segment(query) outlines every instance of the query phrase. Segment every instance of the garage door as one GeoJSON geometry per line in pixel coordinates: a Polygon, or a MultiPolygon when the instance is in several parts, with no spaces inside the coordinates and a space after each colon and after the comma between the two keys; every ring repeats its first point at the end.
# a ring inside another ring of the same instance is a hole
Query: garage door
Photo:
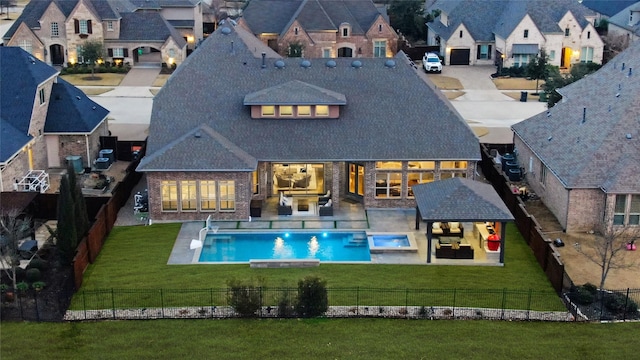
{"type": "Polygon", "coordinates": [[[452,49],[450,55],[450,65],[469,65],[470,61],[470,49],[452,49]]]}

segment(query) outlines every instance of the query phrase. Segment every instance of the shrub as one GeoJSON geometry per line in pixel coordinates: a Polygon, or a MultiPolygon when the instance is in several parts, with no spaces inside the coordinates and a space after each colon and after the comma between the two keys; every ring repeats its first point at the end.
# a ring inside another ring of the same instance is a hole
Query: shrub
{"type": "Polygon", "coordinates": [[[22,292],[23,292],[29,289],[29,284],[26,282],[22,281],[16,284],[16,289],[22,292]]]}
{"type": "Polygon", "coordinates": [[[584,286],[578,286],[569,294],[569,298],[574,302],[583,305],[587,305],[593,303],[596,297],[594,293],[588,288],[584,286]]]}
{"type": "Polygon", "coordinates": [[[630,313],[634,313],[638,311],[638,306],[631,298],[627,299],[626,295],[614,292],[612,293],[605,293],[603,300],[604,306],[609,310],[615,313],[620,313],[625,312],[630,313]]]}
{"type": "Polygon", "coordinates": [[[278,316],[283,317],[292,317],[294,314],[294,310],[293,303],[288,290],[283,290],[285,291],[280,292],[279,297],[277,300],[278,308],[278,316]]]}
{"type": "Polygon", "coordinates": [[[31,268],[26,271],[26,278],[28,282],[35,282],[40,280],[41,278],[41,273],[39,269],[35,268],[31,268]]]}
{"type": "Polygon", "coordinates": [[[33,268],[38,269],[41,271],[43,271],[47,269],[48,267],[48,263],[44,260],[37,258],[33,258],[35,259],[32,259],[27,267],[27,269],[29,269],[33,268]]]}
{"type": "Polygon", "coordinates": [[[40,290],[44,288],[46,284],[42,281],[37,281],[32,284],[32,288],[35,290],[40,290]]]}
{"type": "Polygon", "coordinates": [[[19,267],[15,268],[16,279],[19,281],[23,280],[25,278],[26,274],[26,269],[20,268],[22,267],[19,267]]]}
{"type": "Polygon", "coordinates": [[[231,280],[227,282],[228,288],[227,300],[230,306],[242,317],[253,317],[257,316],[257,312],[261,306],[261,287],[259,287],[236,280],[231,280]]]}
{"type": "Polygon", "coordinates": [[[298,294],[295,308],[298,316],[305,317],[315,317],[323,315],[328,310],[328,296],[326,286],[326,281],[314,276],[308,276],[298,282],[298,294]]]}

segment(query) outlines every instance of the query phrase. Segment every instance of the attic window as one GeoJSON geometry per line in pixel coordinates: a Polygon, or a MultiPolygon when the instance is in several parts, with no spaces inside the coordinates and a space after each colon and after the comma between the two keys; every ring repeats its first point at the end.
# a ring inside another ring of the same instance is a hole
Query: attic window
{"type": "Polygon", "coordinates": [[[523,35],[525,39],[529,37],[529,31],[530,30],[526,29],[525,28],[524,33],[523,35]]]}
{"type": "Polygon", "coordinates": [[[275,106],[271,105],[265,105],[261,106],[261,115],[264,117],[271,117],[275,116],[275,106]]]}
{"type": "Polygon", "coordinates": [[[565,32],[564,36],[566,37],[569,37],[570,35],[570,30],[567,26],[567,28],[565,28],[565,32]]]}
{"type": "Polygon", "coordinates": [[[461,29],[459,32],[459,37],[462,38],[463,36],[463,32],[461,29]]]}
{"type": "Polygon", "coordinates": [[[279,113],[281,117],[288,117],[293,116],[293,106],[289,105],[280,105],[279,108],[279,113]]]}
{"type": "Polygon", "coordinates": [[[311,114],[311,106],[303,105],[301,105],[297,107],[297,112],[298,116],[310,116],[311,114]]]}
{"type": "Polygon", "coordinates": [[[114,30],[113,21],[109,20],[108,22],[107,20],[107,29],[108,31],[112,31],[114,30]]]}
{"type": "Polygon", "coordinates": [[[379,24],[378,27],[378,32],[382,32],[383,27],[382,24],[379,24]]]}
{"type": "Polygon", "coordinates": [[[315,111],[316,117],[324,117],[329,116],[329,107],[326,105],[316,105],[315,107],[315,111]]]}
{"type": "Polygon", "coordinates": [[[300,28],[296,27],[294,29],[294,34],[297,35],[299,34],[299,29],[300,28]]]}

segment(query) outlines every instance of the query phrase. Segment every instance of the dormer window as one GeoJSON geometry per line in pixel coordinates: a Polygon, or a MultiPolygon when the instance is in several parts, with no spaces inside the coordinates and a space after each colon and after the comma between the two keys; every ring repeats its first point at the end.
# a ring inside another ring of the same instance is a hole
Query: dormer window
{"type": "Polygon", "coordinates": [[[107,29],[108,31],[112,31],[114,30],[113,21],[109,20],[108,22],[107,20],[107,29]]]}
{"type": "Polygon", "coordinates": [[[318,87],[298,80],[294,80],[279,85],[268,88],[246,95],[243,102],[245,106],[251,106],[251,118],[256,119],[303,119],[307,120],[319,118],[330,118],[334,119],[339,117],[340,107],[346,104],[346,99],[344,95],[327,89],[318,87]],[[304,101],[301,100],[300,94],[306,94],[302,97],[304,101]]]}
{"type": "Polygon", "coordinates": [[[350,35],[351,30],[351,26],[347,23],[344,23],[340,25],[340,32],[342,37],[349,37],[350,35]]]}

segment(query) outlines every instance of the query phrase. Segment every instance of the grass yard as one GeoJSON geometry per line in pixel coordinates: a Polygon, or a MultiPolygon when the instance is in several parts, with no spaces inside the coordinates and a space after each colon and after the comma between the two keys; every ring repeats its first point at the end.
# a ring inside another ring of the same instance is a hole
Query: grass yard
{"type": "Polygon", "coordinates": [[[100,95],[107,92],[114,90],[114,88],[112,87],[89,88],[88,88],[86,87],[80,89],[87,95],[90,96],[100,95]]]}
{"type": "Polygon", "coordinates": [[[171,75],[172,74],[159,74],[154,81],[152,85],[154,87],[163,87],[166,82],[171,75]]]}
{"type": "MultiPolygon", "coordinates": [[[[528,80],[525,78],[496,78],[492,80],[496,86],[498,90],[536,90],[536,80],[528,80]]],[[[538,84],[538,90],[542,89],[544,84],[544,80],[540,80],[538,84]]]]}
{"type": "Polygon", "coordinates": [[[428,78],[441,90],[463,90],[463,87],[461,83],[458,79],[437,74],[427,74],[428,78]]]}
{"type": "Polygon", "coordinates": [[[78,86],[118,86],[126,74],[112,73],[96,73],[95,76],[99,79],[90,79],[91,74],[73,74],[61,75],[59,76],[73,85],[78,86]]]}
{"type": "Polygon", "coordinates": [[[636,356],[635,345],[640,328],[638,323],[599,324],[583,323],[400,320],[382,319],[232,320],[166,320],[65,323],[3,323],[0,338],[0,354],[3,360],[38,358],[56,359],[178,359],[187,355],[192,359],[452,359],[630,359],[636,356]]]}
{"type": "MultiPolygon", "coordinates": [[[[266,287],[296,287],[297,281],[308,275],[316,275],[326,279],[328,288],[338,288],[453,289],[488,290],[495,289],[530,290],[547,294],[534,308],[548,310],[564,310],[563,306],[536,262],[530,250],[514,226],[509,226],[507,231],[506,258],[504,267],[481,266],[448,266],[323,264],[315,268],[277,269],[251,269],[247,264],[237,265],[166,265],[181,224],[156,224],[151,226],[117,227],[113,229],[96,262],[86,270],[82,289],[74,297],[71,308],[83,309],[83,300],[80,295],[85,290],[110,289],[209,289],[225,288],[229,279],[248,280],[262,278],[266,287]]],[[[344,296],[344,301],[353,306],[352,292],[344,296]]],[[[375,299],[377,295],[373,291],[370,298],[375,299]]],[[[462,305],[462,295],[456,304],[462,305]]],[[[470,299],[480,306],[479,300],[470,299]]]]}

